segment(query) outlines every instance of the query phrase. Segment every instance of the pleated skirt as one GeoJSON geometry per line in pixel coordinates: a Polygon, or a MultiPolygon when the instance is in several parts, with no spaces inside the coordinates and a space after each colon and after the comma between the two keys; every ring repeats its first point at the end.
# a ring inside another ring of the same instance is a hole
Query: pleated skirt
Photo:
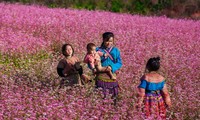
{"type": "Polygon", "coordinates": [[[107,93],[106,91],[109,90],[109,94],[112,94],[113,97],[118,95],[118,90],[119,86],[117,80],[115,80],[111,79],[106,76],[101,74],[102,75],[97,76],[96,79],[96,85],[98,89],[99,87],[103,89],[103,93],[105,97],[107,93]]]}
{"type": "Polygon", "coordinates": [[[158,118],[165,119],[166,119],[166,106],[163,98],[160,92],[158,93],[146,93],[144,100],[143,112],[147,118],[151,116],[151,117],[153,116],[158,119],[158,118]]]}

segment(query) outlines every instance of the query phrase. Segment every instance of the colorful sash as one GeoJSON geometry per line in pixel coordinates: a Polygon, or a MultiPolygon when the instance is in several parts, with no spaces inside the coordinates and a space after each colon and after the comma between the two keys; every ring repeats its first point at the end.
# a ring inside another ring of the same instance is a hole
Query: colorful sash
{"type": "MultiPolygon", "coordinates": [[[[108,54],[108,58],[109,56],[111,60],[114,60],[112,56],[111,57],[110,53],[113,47],[111,47],[108,52],[106,49],[104,49],[98,48],[108,54]]],[[[105,58],[107,58],[106,56],[105,58]]]]}
{"type": "Polygon", "coordinates": [[[99,75],[97,78],[99,80],[106,82],[116,82],[116,80],[114,79],[110,79],[99,75]]]}

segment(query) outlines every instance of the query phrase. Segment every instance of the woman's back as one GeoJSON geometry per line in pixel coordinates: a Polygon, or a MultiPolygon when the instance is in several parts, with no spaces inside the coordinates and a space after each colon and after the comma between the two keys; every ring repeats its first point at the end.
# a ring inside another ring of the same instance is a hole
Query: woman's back
{"type": "Polygon", "coordinates": [[[146,74],[144,79],[149,82],[156,83],[162,82],[165,78],[161,75],[157,73],[148,73],[146,74]]]}
{"type": "Polygon", "coordinates": [[[155,119],[166,119],[166,105],[171,107],[171,103],[167,88],[166,84],[165,83],[165,78],[161,75],[157,73],[160,67],[160,57],[155,58],[154,56],[154,58],[150,58],[147,62],[146,67],[146,71],[147,69],[149,73],[146,73],[146,74],[142,76],[140,83],[138,87],[138,97],[139,97],[137,106],[142,108],[143,113],[144,113],[146,118],[149,119],[147,118],[151,117],[151,120],[154,115],[155,119]]]}
{"type": "Polygon", "coordinates": [[[149,74],[145,74],[141,79],[141,84],[138,86],[146,90],[146,92],[161,90],[162,90],[165,84],[165,82],[164,77],[156,73],[147,73],[149,74]]]}

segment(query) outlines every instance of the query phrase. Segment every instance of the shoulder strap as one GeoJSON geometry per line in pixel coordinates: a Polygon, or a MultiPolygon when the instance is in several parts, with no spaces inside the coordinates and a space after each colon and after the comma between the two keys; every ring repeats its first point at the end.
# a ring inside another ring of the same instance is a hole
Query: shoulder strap
{"type": "Polygon", "coordinates": [[[112,56],[110,54],[111,50],[112,52],[113,47],[111,47],[108,52],[106,49],[98,48],[97,52],[98,51],[105,51],[103,52],[107,53],[111,60],[114,60],[112,56]]]}
{"type": "Polygon", "coordinates": [[[104,50],[108,55],[112,61],[113,60],[114,60],[112,56],[111,57],[110,53],[112,49],[111,47],[109,51],[108,52],[105,48],[104,50]]]}

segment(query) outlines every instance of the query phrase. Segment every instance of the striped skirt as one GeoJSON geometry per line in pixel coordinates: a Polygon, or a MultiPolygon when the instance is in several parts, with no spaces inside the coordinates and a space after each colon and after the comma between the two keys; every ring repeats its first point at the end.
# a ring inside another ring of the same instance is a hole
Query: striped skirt
{"type": "Polygon", "coordinates": [[[163,98],[160,92],[153,92],[155,93],[151,92],[153,93],[146,93],[144,100],[144,102],[143,111],[146,117],[150,117],[150,116],[152,117],[153,116],[158,119],[159,118],[166,119],[166,106],[163,98]]]}
{"type": "Polygon", "coordinates": [[[119,86],[117,80],[115,80],[111,79],[106,76],[104,75],[106,74],[100,74],[102,75],[98,75],[96,78],[96,85],[98,89],[99,87],[103,89],[103,93],[105,98],[106,96],[106,90],[109,90],[109,94],[112,94],[113,98],[114,97],[118,95],[118,90],[119,86]]]}

